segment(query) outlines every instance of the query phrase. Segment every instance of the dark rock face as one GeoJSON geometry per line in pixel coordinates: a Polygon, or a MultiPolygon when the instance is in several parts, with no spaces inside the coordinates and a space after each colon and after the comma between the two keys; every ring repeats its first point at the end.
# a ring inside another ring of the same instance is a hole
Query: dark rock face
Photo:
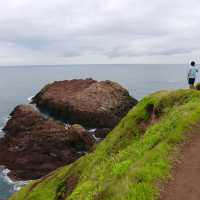
{"type": "Polygon", "coordinates": [[[55,82],[44,87],[32,100],[36,104],[40,111],[45,111],[55,119],[48,117],[40,112],[32,105],[23,105],[17,106],[11,114],[11,117],[4,128],[5,137],[0,140],[0,165],[4,165],[11,170],[10,174],[11,178],[16,179],[28,180],[40,178],[57,168],[70,163],[76,160],[87,152],[94,149],[93,147],[94,143],[102,140],[119,121],[138,101],[129,95],[128,91],[123,88],[118,84],[110,81],[104,81],[98,82],[90,78],[85,80],[70,80],[55,82]],[[66,125],[60,122],[68,122],[75,125],[66,125]],[[87,131],[84,127],[91,129],[87,131]]]}
{"type": "Polygon", "coordinates": [[[64,124],[59,123],[51,119],[46,119],[30,105],[28,106],[22,105],[15,108],[11,114],[11,118],[8,122],[4,129],[6,134],[4,138],[0,140],[0,164],[5,166],[11,170],[10,176],[16,179],[20,179],[27,180],[39,178],[44,175],[59,167],[72,162],[77,159],[92,147],[94,140],[81,125],[76,125],[66,128],[64,124]]]}
{"type": "Polygon", "coordinates": [[[108,81],[104,81],[98,82],[94,80],[90,79],[83,80],[79,80],[70,80],[55,82],[44,87],[33,99],[33,103],[35,103],[39,109],[47,112],[56,117],[69,122],[73,124],[76,123],[80,124],[88,128],[113,128],[119,121],[138,101],[129,95],[128,91],[115,82],[108,81]]]}

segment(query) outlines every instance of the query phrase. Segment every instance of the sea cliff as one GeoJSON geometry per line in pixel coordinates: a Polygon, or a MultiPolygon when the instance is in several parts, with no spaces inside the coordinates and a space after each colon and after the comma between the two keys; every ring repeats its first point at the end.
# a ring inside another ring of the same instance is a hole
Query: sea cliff
{"type": "Polygon", "coordinates": [[[195,90],[178,90],[176,91],[161,91],[148,96],[142,99],[119,123],[107,136],[104,141],[96,145],[93,151],[82,157],[71,165],[67,165],[56,170],[39,180],[33,181],[11,197],[10,200],[151,200],[158,199],[160,194],[160,183],[168,178],[174,161],[173,156],[176,151],[179,144],[183,142],[187,134],[191,131],[194,126],[200,122],[200,92],[195,90]]]}

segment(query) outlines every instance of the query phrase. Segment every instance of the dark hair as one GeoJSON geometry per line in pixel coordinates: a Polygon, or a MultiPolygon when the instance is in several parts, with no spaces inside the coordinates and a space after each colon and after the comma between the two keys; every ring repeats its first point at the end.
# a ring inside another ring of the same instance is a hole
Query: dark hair
{"type": "Polygon", "coordinates": [[[193,60],[191,63],[191,66],[195,66],[195,62],[193,60]]]}

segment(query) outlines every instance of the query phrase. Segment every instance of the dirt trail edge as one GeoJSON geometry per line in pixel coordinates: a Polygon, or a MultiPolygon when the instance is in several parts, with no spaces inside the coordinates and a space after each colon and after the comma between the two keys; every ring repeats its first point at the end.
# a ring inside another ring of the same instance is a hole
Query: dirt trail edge
{"type": "Polygon", "coordinates": [[[175,165],[172,171],[172,177],[173,177],[169,182],[165,183],[161,190],[160,200],[200,200],[200,125],[198,125],[198,127],[193,128],[192,132],[193,133],[189,134],[189,138],[183,145],[181,149],[181,155],[180,159],[175,165]]]}

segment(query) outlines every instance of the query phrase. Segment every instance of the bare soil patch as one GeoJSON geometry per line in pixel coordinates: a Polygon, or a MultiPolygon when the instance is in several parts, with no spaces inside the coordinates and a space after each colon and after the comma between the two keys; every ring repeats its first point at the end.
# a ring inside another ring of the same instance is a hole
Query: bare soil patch
{"type": "Polygon", "coordinates": [[[200,200],[200,123],[198,126],[194,127],[189,135],[189,139],[182,145],[181,150],[181,156],[180,158],[176,163],[172,171],[172,178],[165,184],[163,186],[161,190],[160,200],[200,200]]]}

